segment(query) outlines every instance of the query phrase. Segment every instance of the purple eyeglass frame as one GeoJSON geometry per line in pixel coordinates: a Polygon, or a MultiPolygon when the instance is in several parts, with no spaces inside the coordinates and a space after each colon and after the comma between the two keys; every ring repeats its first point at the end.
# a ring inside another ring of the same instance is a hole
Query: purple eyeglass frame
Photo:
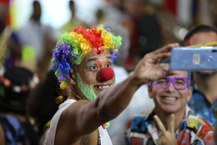
{"type": "Polygon", "coordinates": [[[154,83],[153,84],[155,87],[164,89],[168,88],[171,82],[172,82],[173,86],[176,90],[185,90],[185,89],[190,87],[190,78],[188,77],[165,77],[170,81],[166,84],[168,85],[162,86],[164,87],[157,85],[157,80],[152,82],[154,83]],[[184,88],[178,88],[175,86],[174,81],[176,79],[181,79],[186,81],[186,87],[184,88]]]}

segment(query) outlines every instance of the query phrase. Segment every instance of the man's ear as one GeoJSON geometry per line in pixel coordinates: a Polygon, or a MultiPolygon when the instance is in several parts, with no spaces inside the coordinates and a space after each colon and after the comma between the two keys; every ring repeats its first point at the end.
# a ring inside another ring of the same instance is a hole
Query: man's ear
{"type": "Polygon", "coordinates": [[[149,84],[147,85],[148,89],[148,94],[150,98],[154,98],[152,97],[153,95],[152,91],[153,89],[152,84],[149,84]]]}
{"type": "Polygon", "coordinates": [[[193,91],[192,87],[188,88],[188,100],[189,102],[192,96],[193,92],[193,91]]]}
{"type": "Polygon", "coordinates": [[[76,80],[75,79],[75,75],[76,75],[74,70],[72,68],[69,72],[70,76],[71,80],[70,78],[70,83],[73,84],[75,84],[76,80]]]}

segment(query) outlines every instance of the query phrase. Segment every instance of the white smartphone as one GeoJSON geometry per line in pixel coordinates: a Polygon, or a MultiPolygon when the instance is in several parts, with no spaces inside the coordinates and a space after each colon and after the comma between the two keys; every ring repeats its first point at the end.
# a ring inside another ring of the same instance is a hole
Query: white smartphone
{"type": "Polygon", "coordinates": [[[209,46],[207,47],[180,47],[172,49],[172,53],[170,63],[170,69],[173,70],[195,70],[217,70],[217,46],[213,47],[209,46]]]}

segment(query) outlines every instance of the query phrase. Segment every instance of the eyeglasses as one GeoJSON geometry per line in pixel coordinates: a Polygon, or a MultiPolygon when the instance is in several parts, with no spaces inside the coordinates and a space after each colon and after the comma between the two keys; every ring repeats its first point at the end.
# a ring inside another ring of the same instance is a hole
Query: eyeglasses
{"type": "Polygon", "coordinates": [[[172,83],[174,88],[177,90],[183,90],[190,87],[190,78],[188,77],[167,77],[165,78],[164,78],[154,81],[153,84],[155,87],[165,89],[169,87],[170,83],[172,83]]]}

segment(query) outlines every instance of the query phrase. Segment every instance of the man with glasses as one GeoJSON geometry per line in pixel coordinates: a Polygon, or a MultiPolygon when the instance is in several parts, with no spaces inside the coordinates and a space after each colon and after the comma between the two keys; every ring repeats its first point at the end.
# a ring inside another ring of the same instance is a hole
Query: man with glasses
{"type": "MultiPolygon", "coordinates": [[[[190,109],[187,105],[187,103],[190,99],[192,94],[192,89],[190,86],[190,79],[188,76],[188,72],[184,71],[169,71],[166,77],[158,79],[154,81],[148,83],[148,87],[149,95],[155,102],[155,106],[153,110],[148,114],[142,114],[133,118],[130,123],[130,127],[127,131],[127,142],[131,145],[152,145],[156,144],[163,145],[177,145],[175,144],[184,145],[195,145],[204,144],[208,145],[213,144],[213,129],[209,123],[205,120],[195,115],[190,109]]],[[[166,69],[168,70],[169,64],[164,63],[160,64],[166,69]]]]}

